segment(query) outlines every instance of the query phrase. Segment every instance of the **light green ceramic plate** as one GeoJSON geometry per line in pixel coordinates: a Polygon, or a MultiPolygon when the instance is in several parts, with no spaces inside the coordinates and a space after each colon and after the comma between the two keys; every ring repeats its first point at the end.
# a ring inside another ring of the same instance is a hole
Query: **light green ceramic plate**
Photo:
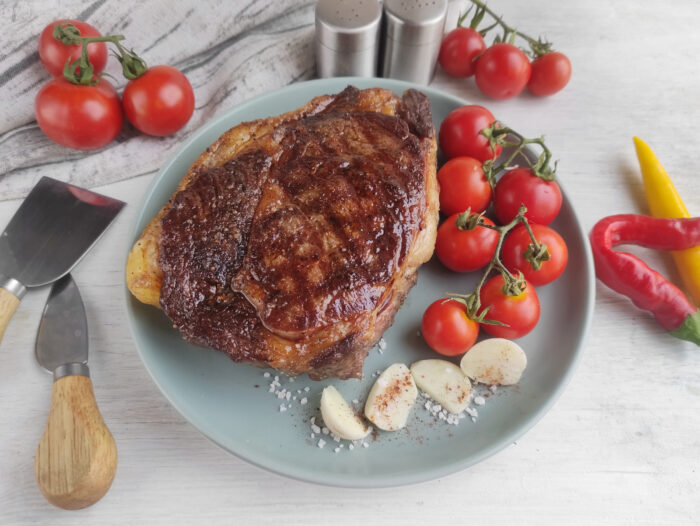
{"type": "MultiPolygon", "coordinates": [[[[542,305],[542,318],[534,332],[518,341],[527,352],[529,364],[518,387],[500,389],[480,410],[475,424],[468,417],[455,427],[436,420],[417,404],[406,429],[393,433],[382,433],[366,447],[348,448],[348,442],[337,454],[332,440],[321,450],[311,438],[308,420],[317,414],[322,387],[332,383],[349,399],[364,399],[374,380],[373,373],[395,362],[411,363],[421,358],[436,357],[417,334],[424,308],[448,291],[469,291],[477,277],[448,272],[434,260],[420,268],[418,284],[411,290],[392,327],[385,333],[386,351],[372,350],[365,363],[363,380],[311,382],[305,375],[292,382],[281,376],[282,387],[290,388],[298,400],[290,400],[291,409],[280,413],[280,400],[267,391],[271,378],[265,378],[261,369],[232,362],[226,355],[185,343],[160,310],[140,304],[127,293],[127,307],[133,336],[143,362],[159,388],[176,409],[207,437],[228,451],[256,465],[286,476],[323,484],[354,487],[377,487],[416,483],[453,473],[488,457],[512,443],[538,421],[556,400],[572,373],[590,324],[594,300],[594,279],[592,259],[585,236],[567,197],[553,226],[569,244],[570,262],[563,276],[555,283],[538,290],[542,305]],[[305,406],[298,402],[304,395],[309,399],[305,406]]],[[[385,87],[399,94],[414,86],[429,96],[436,128],[450,111],[468,102],[433,89],[392,80],[351,78],[317,80],[293,85],[256,98],[231,110],[197,131],[155,177],[133,227],[132,241],[165,203],[193,161],[224,131],[243,121],[267,117],[295,109],[317,95],[339,92],[349,83],[361,88],[385,87]]],[[[561,178],[566,179],[565,166],[561,178]]]]}

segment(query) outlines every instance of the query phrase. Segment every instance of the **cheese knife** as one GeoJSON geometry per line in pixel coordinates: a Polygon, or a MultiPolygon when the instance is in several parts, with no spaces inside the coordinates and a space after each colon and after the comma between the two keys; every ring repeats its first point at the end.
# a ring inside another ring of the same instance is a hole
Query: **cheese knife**
{"type": "Polygon", "coordinates": [[[68,273],[93,245],[124,206],[123,202],[44,176],[30,192],[0,236],[0,341],[9,322],[27,288],[50,284],[68,273]]]}
{"type": "Polygon", "coordinates": [[[36,341],[35,353],[39,364],[53,374],[54,379],[49,418],[35,455],[35,475],[41,491],[49,502],[64,509],[80,509],[94,504],[107,492],[113,480],[117,464],[117,451],[113,437],[102,418],[95,399],[88,367],[88,329],[84,306],[77,286],[69,274],[54,283],[45,306],[36,341]]]}

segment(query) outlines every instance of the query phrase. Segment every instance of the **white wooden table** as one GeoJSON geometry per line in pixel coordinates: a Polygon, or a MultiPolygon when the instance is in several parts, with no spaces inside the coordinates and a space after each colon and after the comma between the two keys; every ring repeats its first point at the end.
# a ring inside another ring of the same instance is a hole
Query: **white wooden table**
{"type": "MultiPolygon", "coordinates": [[[[119,468],[111,491],[96,506],[76,513],[53,509],[40,495],[33,476],[33,454],[46,420],[52,378],[34,362],[33,342],[47,290],[29,291],[0,345],[0,524],[305,524],[320,522],[343,525],[366,524],[696,524],[700,517],[700,348],[674,340],[628,301],[599,286],[595,318],[582,361],[569,387],[550,413],[518,443],[467,471],[417,486],[382,490],[341,490],[287,480],[252,467],[209,443],[166,402],[147,374],[136,353],[125,319],[123,269],[130,228],[142,196],[156,170],[191,132],[217,114],[250,97],[313,76],[313,2],[251,0],[179,2],[18,2],[4,1],[0,19],[11,30],[0,35],[0,225],[5,225],[20,203],[19,198],[44,174],[92,187],[130,203],[113,227],[73,273],[89,308],[91,366],[97,399],[119,447],[119,468]],[[123,32],[137,50],[145,51],[150,63],[173,63],[186,71],[194,87],[198,106],[192,121],[172,139],[145,138],[128,128],[113,145],[95,154],[70,151],[46,141],[33,121],[32,99],[45,77],[36,57],[36,36],[44,25],[55,18],[80,15],[106,32],[123,32]]],[[[572,59],[574,74],[568,89],[554,97],[539,100],[527,95],[503,103],[482,99],[471,81],[451,80],[439,72],[433,85],[489,107],[498,118],[528,135],[545,134],[560,163],[560,177],[586,229],[605,214],[646,211],[631,137],[641,135],[658,153],[692,212],[700,215],[700,68],[698,62],[700,7],[692,0],[663,4],[647,0],[569,2],[492,0],[490,4],[525,32],[544,33],[572,59]]],[[[677,280],[669,257],[648,251],[636,252],[677,280]]],[[[460,2],[451,6],[452,21],[460,2]]]]}

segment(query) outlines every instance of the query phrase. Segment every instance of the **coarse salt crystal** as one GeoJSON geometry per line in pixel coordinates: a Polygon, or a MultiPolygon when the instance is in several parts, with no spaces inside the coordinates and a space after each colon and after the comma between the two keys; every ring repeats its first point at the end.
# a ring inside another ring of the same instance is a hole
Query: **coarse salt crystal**
{"type": "Polygon", "coordinates": [[[300,402],[301,405],[306,405],[308,401],[309,400],[305,397],[301,399],[300,402]]]}
{"type": "Polygon", "coordinates": [[[324,435],[328,435],[329,434],[329,430],[328,428],[324,426],[321,431],[324,435]]]}
{"type": "Polygon", "coordinates": [[[340,447],[336,447],[334,450],[334,453],[338,453],[340,451],[340,447]]]}
{"type": "Polygon", "coordinates": [[[477,405],[484,405],[486,401],[485,401],[484,397],[480,396],[476,396],[474,399],[474,403],[477,405]]]}
{"type": "Polygon", "coordinates": [[[304,388],[305,393],[306,392],[309,392],[310,390],[310,386],[309,388],[308,386],[304,388]]]}
{"type": "Polygon", "coordinates": [[[357,399],[353,399],[352,402],[354,404],[359,404],[359,400],[357,399]]]}
{"type": "Polygon", "coordinates": [[[321,433],[321,428],[317,425],[312,423],[311,428],[314,433],[321,433]]]}
{"type": "Polygon", "coordinates": [[[353,444],[349,444],[348,449],[350,450],[354,450],[354,446],[353,444]]]}
{"type": "Polygon", "coordinates": [[[279,408],[280,413],[281,412],[283,412],[287,411],[287,407],[283,404],[281,404],[279,408]]]}
{"type": "Polygon", "coordinates": [[[266,378],[269,378],[270,377],[270,373],[269,372],[265,372],[263,376],[266,378]]]}
{"type": "Polygon", "coordinates": [[[384,350],[386,349],[387,345],[385,340],[383,339],[385,338],[380,338],[378,345],[379,345],[379,349],[383,351],[384,350]]]}
{"type": "Polygon", "coordinates": [[[326,441],[320,438],[317,444],[317,445],[319,448],[323,448],[326,444],[326,441]]]}
{"type": "Polygon", "coordinates": [[[365,442],[363,442],[362,445],[362,447],[367,448],[369,447],[369,444],[365,442]]]}
{"type": "Polygon", "coordinates": [[[314,415],[312,418],[311,416],[310,422],[311,424],[315,424],[316,417],[314,415]]]}

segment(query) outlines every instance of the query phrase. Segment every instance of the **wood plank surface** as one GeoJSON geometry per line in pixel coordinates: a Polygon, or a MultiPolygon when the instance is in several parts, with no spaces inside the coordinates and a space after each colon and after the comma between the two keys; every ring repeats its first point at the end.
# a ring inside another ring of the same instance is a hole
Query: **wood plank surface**
{"type": "MultiPolygon", "coordinates": [[[[92,379],[98,404],[119,448],[119,467],[111,490],[96,506],[75,513],[55,509],[44,500],[34,480],[33,459],[47,417],[52,381],[33,360],[34,338],[48,290],[28,291],[6,332],[0,350],[0,524],[168,524],[380,524],[384,525],[445,524],[697,524],[700,519],[700,348],[672,338],[627,300],[598,285],[594,322],[582,360],[568,388],[552,410],[515,445],[464,472],[417,486],[379,490],[341,490],[287,480],[252,467],[207,441],[168,404],[142,366],[129,333],[124,306],[123,266],[138,205],[155,172],[194,130],[227,109],[258,94],[313,76],[313,2],[294,1],[165,1],[25,2],[5,0],[0,11],[4,30],[0,35],[0,225],[7,223],[28,190],[43,174],[91,187],[130,203],[118,220],[74,272],[89,312],[92,379]],[[74,152],[53,144],[38,131],[32,111],[33,96],[46,78],[36,55],[36,37],[45,24],[58,17],[82,17],[106,32],[119,31],[152,64],[171,63],[185,70],[195,89],[197,109],[191,122],[174,137],[155,139],[126,128],[116,142],[98,152],[74,152]]],[[[642,0],[572,2],[491,0],[490,4],[526,33],[543,33],[572,59],[574,74],[569,88],[552,98],[540,99],[527,95],[499,103],[481,97],[471,80],[451,80],[439,71],[432,85],[490,108],[497,117],[527,135],[544,134],[560,163],[560,177],[586,231],[604,214],[646,211],[631,136],[644,137],[665,165],[692,214],[700,215],[700,160],[695,146],[700,140],[700,70],[696,51],[700,48],[700,5],[693,0],[664,3],[642,0]]],[[[633,250],[677,281],[670,256],[649,251],[633,250]]],[[[464,1],[451,3],[451,24],[464,1]]]]}

